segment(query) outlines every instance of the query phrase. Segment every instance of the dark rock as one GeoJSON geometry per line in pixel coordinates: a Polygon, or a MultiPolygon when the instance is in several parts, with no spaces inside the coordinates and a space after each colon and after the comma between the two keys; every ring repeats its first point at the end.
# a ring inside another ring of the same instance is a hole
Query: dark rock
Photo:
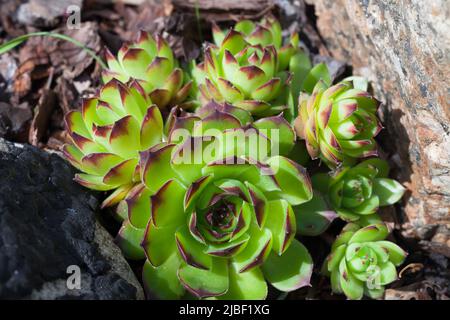
{"type": "Polygon", "coordinates": [[[28,298],[35,299],[143,299],[143,291],[133,273],[108,233],[100,226],[95,217],[95,212],[98,202],[95,196],[72,181],[74,173],[73,169],[56,154],[50,154],[28,145],[14,144],[0,139],[0,226],[0,299],[28,298]],[[68,289],[68,279],[74,272],[67,272],[69,266],[78,266],[81,272],[80,289],[68,289]]]}

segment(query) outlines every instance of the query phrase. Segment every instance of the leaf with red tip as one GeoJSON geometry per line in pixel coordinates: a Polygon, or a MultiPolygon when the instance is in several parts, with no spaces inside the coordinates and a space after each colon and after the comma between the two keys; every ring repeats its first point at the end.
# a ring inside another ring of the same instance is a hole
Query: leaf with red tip
{"type": "Polygon", "coordinates": [[[247,182],[246,183],[250,195],[252,208],[254,212],[256,221],[260,229],[264,227],[268,213],[269,209],[268,202],[266,197],[263,192],[253,185],[247,182]]]}
{"type": "Polygon", "coordinates": [[[272,235],[273,243],[272,248],[278,255],[282,255],[289,246],[296,233],[296,222],[294,214],[292,208],[286,200],[273,200],[268,202],[268,213],[266,223],[266,227],[271,231],[272,235]]]}
{"type": "Polygon", "coordinates": [[[128,192],[132,189],[133,185],[134,184],[127,184],[119,187],[104,200],[101,205],[101,209],[108,208],[106,207],[111,207],[119,203],[127,196],[128,192]]]}
{"type": "Polygon", "coordinates": [[[226,79],[230,79],[228,80],[234,79],[236,71],[240,68],[239,64],[235,57],[227,50],[225,50],[224,53],[222,60],[222,66],[225,80],[226,79]]]}
{"type": "Polygon", "coordinates": [[[91,134],[88,129],[87,129],[82,116],[81,112],[77,111],[71,111],[65,115],[65,124],[67,129],[72,133],[77,133],[77,134],[89,139],[92,139],[91,134]]]}
{"type": "Polygon", "coordinates": [[[190,211],[197,200],[209,184],[213,178],[213,176],[211,175],[204,175],[196,181],[191,184],[188,189],[185,195],[184,202],[184,207],[185,211],[190,211]]]}
{"type": "Polygon", "coordinates": [[[183,205],[186,189],[182,184],[175,179],[167,181],[156,193],[151,196],[151,213],[153,224],[157,227],[179,226],[186,221],[186,216],[183,205]]]}
{"type": "Polygon", "coordinates": [[[227,80],[222,78],[218,78],[217,85],[218,89],[223,97],[227,102],[233,103],[237,101],[243,100],[244,97],[237,87],[235,87],[231,82],[227,80]]]}
{"type": "Polygon", "coordinates": [[[217,46],[220,46],[222,42],[225,37],[225,34],[217,24],[213,21],[211,22],[213,38],[214,42],[217,46]]]}
{"type": "Polygon", "coordinates": [[[246,246],[248,242],[249,236],[250,235],[244,234],[242,236],[232,241],[217,244],[213,243],[209,244],[207,248],[206,253],[210,255],[224,258],[225,257],[229,258],[235,256],[241,252],[246,246]]]}
{"type": "Polygon", "coordinates": [[[170,91],[165,89],[156,89],[152,91],[151,91],[149,95],[151,99],[152,102],[157,105],[160,109],[164,109],[169,103],[172,97],[170,91]]]}
{"type": "MultiPolygon", "coordinates": [[[[121,66],[115,57],[107,47],[106,47],[104,53],[105,51],[105,58],[108,66],[108,70],[104,70],[114,74],[123,75],[123,70],[121,66]]],[[[126,75],[124,75],[122,80],[120,81],[127,81],[128,79],[126,75]]]]}
{"type": "Polygon", "coordinates": [[[138,48],[140,48],[146,51],[151,57],[155,57],[157,53],[157,49],[156,42],[150,34],[150,33],[141,30],[138,35],[137,40],[133,45],[138,48]]]}
{"type": "Polygon", "coordinates": [[[110,146],[113,152],[119,155],[124,158],[138,157],[137,156],[140,145],[140,139],[139,134],[140,130],[140,126],[136,119],[129,115],[121,119],[114,123],[109,139],[110,146]]]}
{"type": "Polygon", "coordinates": [[[183,71],[176,67],[165,81],[163,88],[169,91],[171,97],[175,96],[175,95],[179,90],[181,87],[183,83],[183,71]]]}
{"type": "Polygon", "coordinates": [[[252,93],[266,82],[268,77],[263,70],[258,67],[253,65],[243,66],[237,70],[232,81],[240,90],[244,93],[245,97],[250,97],[252,93]]]}
{"type": "Polygon", "coordinates": [[[206,247],[203,243],[198,242],[191,234],[189,230],[186,226],[181,226],[177,231],[175,235],[176,242],[179,253],[182,259],[189,265],[196,268],[207,270],[211,269],[212,261],[212,257],[205,253],[206,247]]]}
{"type": "Polygon", "coordinates": [[[172,65],[169,59],[162,57],[155,57],[151,64],[146,67],[145,68],[146,77],[144,79],[150,83],[154,88],[159,88],[163,86],[167,78],[172,72],[172,65]]]}
{"type": "Polygon", "coordinates": [[[259,44],[263,46],[265,46],[269,45],[273,43],[273,39],[272,34],[269,29],[266,28],[260,25],[258,25],[254,30],[246,39],[250,44],[255,45],[259,44]]]}
{"type": "Polygon", "coordinates": [[[330,208],[324,197],[315,191],[313,198],[309,201],[298,206],[293,207],[295,214],[297,222],[297,233],[301,235],[312,236],[316,236],[321,234],[328,228],[331,223],[337,216],[336,212],[330,209],[330,208]]]}
{"type": "Polygon", "coordinates": [[[125,159],[111,153],[92,153],[82,157],[81,161],[84,171],[90,174],[104,176],[109,170],[125,160],[125,159]]]}
{"type": "Polygon", "coordinates": [[[387,237],[388,233],[388,229],[384,223],[379,223],[377,224],[373,224],[362,228],[355,232],[348,242],[349,244],[354,243],[377,241],[383,240],[387,237]]]}
{"type": "Polygon", "coordinates": [[[224,39],[221,44],[221,50],[226,50],[230,51],[231,54],[236,54],[244,48],[247,44],[243,37],[241,33],[236,31],[232,29],[230,29],[226,35],[224,39]]]}
{"type": "Polygon", "coordinates": [[[164,300],[179,299],[184,295],[185,291],[184,287],[181,284],[177,276],[177,271],[181,263],[181,259],[176,251],[173,251],[166,261],[161,265],[157,267],[152,266],[148,261],[145,262],[142,273],[142,278],[145,290],[148,297],[164,300]]]}
{"type": "Polygon", "coordinates": [[[123,184],[130,183],[132,180],[135,169],[138,163],[138,159],[129,159],[117,165],[109,170],[104,177],[103,182],[109,185],[114,185],[118,186],[123,184]]]}
{"type": "Polygon", "coordinates": [[[271,108],[271,105],[266,102],[262,101],[252,100],[244,100],[235,103],[235,106],[243,109],[249,112],[254,115],[258,115],[271,108]]]}
{"type": "Polygon", "coordinates": [[[73,142],[83,154],[85,154],[107,152],[107,150],[102,146],[89,139],[86,138],[74,132],[73,133],[69,133],[70,137],[71,138],[73,142]]]}
{"type": "Polygon", "coordinates": [[[148,260],[152,266],[157,267],[162,265],[170,258],[173,253],[177,251],[176,243],[175,238],[175,233],[177,228],[173,226],[167,227],[162,227],[158,228],[150,221],[147,226],[141,246],[143,247],[146,256],[148,260]]]}
{"type": "Polygon", "coordinates": [[[298,241],[294,239],[288,249],[280,256],[272,252],[261,268],[267,281],[278,290],[288,292],[298,289],[305,286],[310,286],[310,281],[313,269],[313,262],[311,257],[306,248],[298,241]]]}
{"type": "Polygon", "coordinates": [[[217,299],[222,300],[262,300],[266,299],[268,291],[268,286],[264,278],[263,274],[259,268],[254,268],[248,271],[243,273],[239,273],[234,264],[229,265],[229,287],[227,293],[221,296],[217,297],[217,299]]]}
{"type": "Polygon", "coordinates": [[[172,105],[176,105],[180,104],[186,100],[189,95],[189,94],[192,89],[193,84],[192,80],[190,80],[179,89],[174,96],[171,102],[172,105]]]}
{"type": "Polygon", "coordinates": [[[145,229],[140,229],[133,227],[128,221],[123,224],[116,237],[115,241],[121,250],[121,251],[127,259],[136,260],[141,260],[145,258],[144,251],[140,245],[143,238],[145,229]]]}
{"type": "Polygon", "coordinates": [[[146,80],[146,69],[151,62],[152,58],[146,51],[140,48],[129,48],[122,58],[121,63],[124,69],[132,78],[141,79],[146,80]]]}
{"type": "Polygon", "coordinates": [[[140,157],[141,179],[146,186],[153,192],[155,192],[165,183],[169,180],[174,178],[178,178],[177,174],[173,170],[170,164],[170,161],[175,144],[171,144],[163,143],[152,148],[144,152],[141,152],[140,157]]]}
{"type": "Polygon", "coordinates": [[[65,144],[63,147],[62,151],[65,159],[69,161],[74,167],[82,171],[83,171],[82,167],[81,160],[84,155],[78,148],[74,146],[69,144],[65,144]]]}
{"type": "Polygon", "coordinates": [[[297,205],[311,200],[313,195],[311,182],[305,168],[291,160],[282,156],[276,156],[269,159],[267,162],[275,173],[275,177],[281,189],[279,193],[280,197],[288,201],[292,205],[297,205]]]}
{"type": "Polygon", "coordinates": [[[155,104],[147,108],[147,112],[143,120],[140,131],[140,150],[146,150],[156,144],[162,141],[163,135],[163,121],[162,116],[160,111],[155,104]]]}
{"type": "Polygon", "coordinates": [[[264,228],[260,230],[258,226],[255,223],[251,224],[249,232],[250,238],[245,249],[235,257],[234,256],[233,263],[238,271],[241,273],[248,271],[263,264],[266,260],[270,253],[272,246],[272,236],[270,231],[264,228]]]}
{"type": "Polygon", "coordinates": [[[254,125],[261,133],[268,137],[271,142],[272,150],[279,150],[279,154],[287,156],[290,152],[294,146],[296,138],[296,134],[292,127],[284,118],[282,114],[276,116],[263,118],[255,122],[254,125]]]}
{"type": "Polygon", "coordinates": [[[224,295],[228,289],[229,282],[228,281],[228,262],[224,259],[217,258],[212,260],[212,265],[210,270],[199,269],[186,264],[181,266],[178,272],[178,277],[185,288],[190,292],[199,298],[203,298],[224,295]]]}
{"type": "Polygon", "coordinates": [[[173,68],[174,59],[173,52],[170,47],[166,40],[160,35],[156,35],[157,54],[157,56],[167,58],[171,63],[171,68],[173,68]]]}
{"type": "Polygon", "coordinates": [[[113,186],[103,183],[103,178],[104,177],[100,176],[85,174],[76,174],[74,180],[75,181],[85,187],[93,190],[104,191],[114,189],[118,186],[113,186]]]}
{"type": "Polygon", "coordinates": [[[280,87],[281,87],[281,82],[280,78],[273,78],[261,86],[251,93],[251,98],[257,100],[269,101],[271,100],[278,95],[280,87]]]}
{"type": "Polygon", "coordinates": [[[241,127],[241,123],[236,117],[231,114],[216,110],[212,112],[207,116],[203,118],[201,122],[200,121],[194,125],[193,134],[196,136],[208,135],[208,130],[217,130],[221,132],[230,129],[235,129],[241,127]]]}

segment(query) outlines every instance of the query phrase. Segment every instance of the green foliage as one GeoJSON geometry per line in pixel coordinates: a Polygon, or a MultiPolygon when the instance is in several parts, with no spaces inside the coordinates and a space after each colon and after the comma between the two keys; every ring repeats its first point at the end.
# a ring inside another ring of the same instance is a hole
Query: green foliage
{"type": "MultiPolygon", "coordinates": [[[[389,168],[386,162],[377,158],[370,158],[358,163],[359,158],[377,155],[375,137],[381,127],[375,115],[378,103],[367,91],[368,82],[360,77],[352,76],[334,86],[325,63],[312,66],[307,53],[300,48],[298,34],[283,42],[281,26],[275,18],[268,16],[257,23],[247,20],[240,21],[227,32],[213,25],[214,43],[205,48],[204,61],[190,64],[188,70],[182,70],[170,47],[162,37],[141,33],[137,41],[121,48],[115,58],[109,51],[103,77],[104,83],[97,96],[84,101],[81,111],[73,111],[66,115],[66,126],[72,142],[64,147],[65,158],[81,171],[74,180],[91,189],[112,192],[102,206],[117,206],[116,218],[123,223],[116,240],[127,259],[145,260],[142,276],[147,294],[163,299],[198,298],[223,299],[266,299],[269,284],[280,291],[289,292],[308,285],[313,269],[311,256],[294,235],[318,236],[338,217],[349,222],[336,239],[322,272],[330,276],[333,292],[345,294],[349,299],[360,299],[364,295],[379,299],[387,285],[396,279],[396,267],[402,263],[406,253],[395,244],[385,240],[388,230],[376,214],[378,207],[398,203],[405,190],[397,181],[388,178],[389,168]],[[311,180],[302,164],[314,168],[319,157],[333,172],[315,174],[311,180]]],[[[1,45],[0,53],[19,45],[26,37],[1,45]]]]}

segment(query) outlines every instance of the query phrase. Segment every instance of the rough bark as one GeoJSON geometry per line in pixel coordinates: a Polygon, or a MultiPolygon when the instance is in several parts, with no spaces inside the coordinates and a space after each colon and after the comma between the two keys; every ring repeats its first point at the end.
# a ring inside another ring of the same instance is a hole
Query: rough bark
{"type": "Polygon", "coordinates": [[[450,40],[448,32],[450,28],[449,18],[450,5],[446,0],[414,1],[326,0],[307,0],[307,4],[314,5],[317,18],[317,27],[329,51],[336,58],[347,62],[353,66],[354,73],[368,77],[372,83],[375,95],[385,103],[381,111],[381,116],[386,128],[381,136],[383,148],[389,152],[392,165],[396,167],[396,177],[408,187],[410,193],[405,197],[404,208],[405,217],[413,234],[424,241],[428,248],[449,255],[450,245],[448,226],[450,222],[450,138],[449,127],[450,109],[448,103],[449,46],[450,40]]]}

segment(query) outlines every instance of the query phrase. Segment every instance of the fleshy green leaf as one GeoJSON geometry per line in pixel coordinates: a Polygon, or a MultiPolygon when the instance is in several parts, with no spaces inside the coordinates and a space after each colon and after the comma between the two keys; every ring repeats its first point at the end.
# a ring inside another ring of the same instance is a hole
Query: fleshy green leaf
{"type": "Polygon", "coordinates": [[[400,200],[404,193],[405,189],[401,184],[396,181],[392,179],[384,178],[374,179],[373,192],[378,196],[379,200],[379,205],[382,206],[391,205],[395,203],[400,200]]]}
{"type": "Polygon", "coordinates": [[[174,250],[169,256],[165,263],[157,267],[152,266],[148,261],[146,261],[143,268],[142,277],[144,285],[148,298],[156,298],[165,300],[168,299],[178,299],[182,297],[185,291],[177,276],[177,271],[181,263],[181,259],[179,258],[177,253],[174,250]]]}
{"type": "Polygon", "coordinates": [[[228,261],[220,258],[216,258],[212,260],[212,265],[210,270],[199,269],[183,263],[178,272],[178,277],[186,289],[199,298],[203,298],[223,295],[227,292],[229,284],[228,271],[228,261]]]}
{"type": "Polygon", "coordinates": [[[328,204],[323,196],[319,192],[314,192],[313,198],[309,201],[298,206],[294,206],[293,209],[294,210],[297,222],[297,233],[301,235],[311,236],[315,236],[319,235],[325,231],[331,223],[337,216],[336,212],[330,209],[328,204]]]}
{"type": "Polygon", "coordinates": [[[263,300],[267,297],[268,289],[267,284],[264,278],[263,274],[259,268],[254,268],[246,272],[240,273],[232,263],[229,267],[229,286],[228,290],[226,294],[218,297],[219,299],[230,300],[263,300]]]}
{"type": "Polygon", "coordinates": [[[304,286],[309,286],[313,267],[312,259],[307,250],[300,242],[294,239],[288,249],[280,257],[272,251],[267,260],[262,266],[263,273],[267,280],[277,289],[281,291],[292,291],[300,288],[304,286]]]}
{"type": "Polygon", "coordinates": [[[140,229],[136,228],[127,221],[122,226],[116,238],[116,242],[120,248],[125,257],[129,259],[136,260],[140,260],[145,258],[144,251],[141,246],[141,241],[143,240],[145,229],[140,229]]]}

